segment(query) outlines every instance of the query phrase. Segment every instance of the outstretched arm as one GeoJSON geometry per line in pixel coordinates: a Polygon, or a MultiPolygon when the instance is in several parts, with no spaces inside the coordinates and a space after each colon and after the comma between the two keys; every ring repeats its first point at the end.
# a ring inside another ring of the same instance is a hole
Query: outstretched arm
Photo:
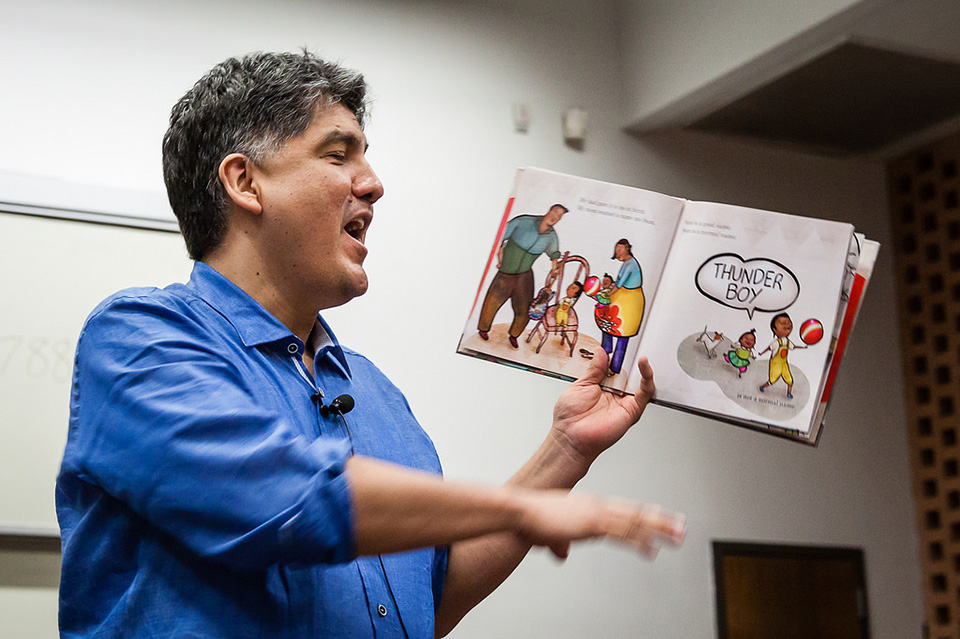
{"type": "MultiPolygon", "coordinates": [[[[586,473],[598,455],[618,441],[639,418],[655,391],[652,368],[644,357],[638,362],[643,381],[635,394],[621,397],[603,391],[599,386],[607,366],[606,353],[600,350],[583,377],[565,391],[555,406],[553,424],[546,439],[533,456],[507,483],[505,488],[542,489],[553,495],[568,492],[586,473]]],[[[436,617],[436,636],[444,636],[475,606],[507,578],[531,548],[533,540],[527,535],[508,532],[481,537],[454,544],[450,550],[444,593],[436,617]]],[[[589,498],[595,507],[586,514],[594,525],[603,520],[607,525],[594,529],[593,537],[610,537],[634,546],[649,558],[654,557],[662,540],[674,545],[681,543],[684,535],[684,518],[642,504],[607,501],[589,498]]],[[[584,537],[571,537],[565,540],[556,539],[548,545],[560,558],[566,555],[570,542],[584,537]]],[[[583,512],[572,509],[566,512],[571,516],[583,512]]]]}
{"type": "Polygon", "coordinates": [[[347,463],[347,474],[353,499],[355,540],[358,554],[367,555],[396,552],[420,547],[442,545],[496,533],[506,533],[519,539],[527,549],[532,545],[548,547],[558,556],[565,557],[571,541],[601,537],[610,537],[647,553],[653,552],[655,535],[676,536],[671,530],[649,530],[663,519],[656,511],[631,502],[610,500],[588,495],[573,495],[564,490],[537,490],[511,485],[495,488],[444,481],[435,475],[405,468],[369,458],[353,457],[347,463]]]}

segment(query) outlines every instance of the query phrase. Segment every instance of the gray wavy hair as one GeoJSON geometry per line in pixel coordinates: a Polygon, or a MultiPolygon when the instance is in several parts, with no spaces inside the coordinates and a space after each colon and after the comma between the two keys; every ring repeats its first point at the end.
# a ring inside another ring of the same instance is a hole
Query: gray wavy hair
{"type": "Polygon", "coordinates": [[[170,204],[176,216],[190,256],[193,260],[201,260],[222,242],[226,229],[226,192],[218,176],[220,161],[230,153],[241,153],[256,163],[280,149],[285,142],[306,130],[318,109],[341,103],[353,112],[361,126],[368,107],[365,81],[360,73],[323,60],[304,49],[298,53],[254,53],[238,58],[230,58],[211,69],[173,107],[162,147],[163,174],[170,204]]]}

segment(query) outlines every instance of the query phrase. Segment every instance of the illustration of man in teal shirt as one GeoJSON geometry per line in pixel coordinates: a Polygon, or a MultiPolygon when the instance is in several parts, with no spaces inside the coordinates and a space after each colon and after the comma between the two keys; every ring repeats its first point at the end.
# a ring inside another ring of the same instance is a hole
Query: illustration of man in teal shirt
{"type": "Polygon", "coordinates": [[[534,281],[532,265],[541,254],[546,254],[552,261],[552,272],[556,272],[558,260],[561,256],[557,234],[553,228],[569,210],[561,204],[553,204],[544,216],[520,215],[510,220],[505,228],[504,237],[497,254],[498,271],[488,288],[481,310],[478,328],[479,336],[485,340],[490,339],[488,334],[496,314],[507,300],[511,300],[514,317],[508,332],[511,347],[518,348],[517,340],[529,320],[527,311],[534,298],[534,281]]]}

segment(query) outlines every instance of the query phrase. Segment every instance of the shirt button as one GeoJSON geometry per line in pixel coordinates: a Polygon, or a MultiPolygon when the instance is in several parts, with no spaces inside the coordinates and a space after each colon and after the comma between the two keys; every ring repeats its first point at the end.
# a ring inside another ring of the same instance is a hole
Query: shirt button
{"type": "Polygon", "coordinates": [[[381,618],[386,617],[387,613],[387,609],[383,604],[379,604],[377,608],[378,613],[381,618]]]}
{"type": "Polygon", "coordinates": [[[289,353],[294,354],[298,352],[298,348],[297,344],[294,343],[290,343],[287,348],[289,353]]]}

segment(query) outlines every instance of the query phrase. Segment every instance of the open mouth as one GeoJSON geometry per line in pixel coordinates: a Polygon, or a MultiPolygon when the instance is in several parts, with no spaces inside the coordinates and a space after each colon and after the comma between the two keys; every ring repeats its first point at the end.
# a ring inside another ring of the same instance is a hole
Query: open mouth
{"type": "Polygon", "coordinates": [[[359,217],[353,219],[345,225],[344,230],[347,233],[358,242],[363,243],[366,230],[369,222],[363,217],[359,217]]]}

